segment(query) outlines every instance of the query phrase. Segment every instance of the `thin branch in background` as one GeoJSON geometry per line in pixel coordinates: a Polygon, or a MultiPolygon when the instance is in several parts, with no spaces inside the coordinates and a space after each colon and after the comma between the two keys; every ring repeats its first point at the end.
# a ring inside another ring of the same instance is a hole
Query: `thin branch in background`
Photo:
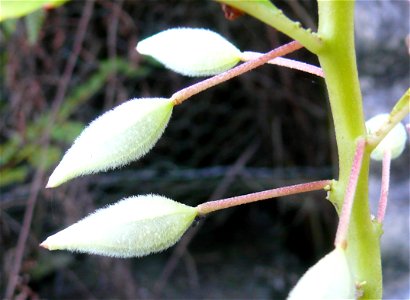
{"type": "Polygon", "coordinates": [[[45,172],[43,168],[38,168],[34,176],[34,179],[31,185],[29,198],[28,198],[22,225],[17,244],[11,269],[9,276],[5,295],[5,299],[12,299],[17,285],[19,281],[19,274],[23,258],[27,240],[29,236],[31,224],[32,219],[35,206],[39,193],[43,186],[43,180],[45,172]]]}
{"type": "Polygon", "coordinates": [[[334,243],[335,247],[340,247],[344,249],[347,247],[347,237],[351,214],[352,209],[356,191],[357,184],[359,176],[361,170],[362,162],[364,151],[366,144],[365,139],[360,138],[356,144],[356,148],[348,184],[346,190],[342,210],[340,214],[339,224],[337,230],[335,241],[334,243]]]}
{"type": "MultiPolygon", "coordinates": [[[[112,12],[109,18],[108,34],[107,39],[107,43],[108,53],[109,59],[113,61],[114,64],[116,64],[117,52],[117,42],[118,26],[120,13],[122,9],[123,0],[118,0],[112,7],[112,12]]],[[[117,82],[117,76],[116,67],[114,67],[112,73],[108,79],[108,83],[105,90],[105,105],[106,109],[111,108],[114,104],[114,100],[116,92],[117,82]]]]}
{"type": "MultiPolygon", "coordinates": [[[[167,262],[161,274],[154,285],[154,292],[155,298],[160,298],[161,295],[168,281],[175,269],[178,263],[183,256],[185,254],[190,243],[202,226],[203,223],[199,223],[198,225],[190,229],[177,244],[170,258],[167,262]]],[[[252,142],[248,148],[244,150],[235,163],[226,174],[209,198],[209,200],[214,200],[222,197],[227,191],[229,187],[233,182],[235,178],[242,170],[255,153],[260,143],[252,142]]]]}
{"type": "Polygon", "coordinates": [[[383,222],[387,206],[389,189],[390,175],[391,156],[391,152],[388,148],[384,153],[383,157],[382,166],[382,172],[381,189],[379,202],[378,206],[377,219],[378,222],[381,223],[383,222]]]}
{"type": "Polygon", "coordinates": [[[184,256],[184,260],[186,267],[189,281],[188,282],[191,289],[191,290],[195,291],[199,290],[200,285],[200,281],[196,264],[194,257],[188,252],[190,251],[186,251],[184,256]]]}
{"type": "MultiPolygon", "coordinates": [[[[16,248],[15,254],[6,289],[5,296],[6,299],[12,299],[17,285],[27,239],[29,235],[34,210],[38,196],[43,185],[45,171],[44,164],[46,160],[47,150],[48,150],[51,126],[47,126],[42,138],[40,139],[44,147],[41,160],[40,159],[41,166],[39,166],[34,176],[34,180],[30,188],[30,193],[25,211],[22,228],[20,232],[16,248]]],[[[88,24],[91,17],[94,5],[94,0],[91,0],[86,2],[80,22],[75,36],[76,36],[74,47],[66,65],[61,79],[57,88],[57,92],[52,104],[51,117],[49,121],[52,124],[56,118],[60,107],[62,103],[75,66],[84,41],[85,34],[87,30],[88,24]]]]}
{"type": "Polygon", "coordinates": [[[300,3],[299,1],[287,1],[287,3],[292,9],[307,26],[309,28],[314,32],[318,31],[317,30],[317,26],[316,26],[312,16],[310,15],[302,4],[310,4],[310,2],[302,3],[304,2],[300,3]]]}

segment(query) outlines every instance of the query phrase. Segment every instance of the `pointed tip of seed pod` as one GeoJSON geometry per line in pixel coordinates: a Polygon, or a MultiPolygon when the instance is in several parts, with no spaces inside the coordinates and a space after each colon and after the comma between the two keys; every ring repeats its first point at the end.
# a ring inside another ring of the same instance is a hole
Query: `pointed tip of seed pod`
{"type": "Polygon", "coordinates": [[[54,188],[60,185],[62,183],[55,179],[54,173],[56,172],[53,172],[49,178],[49,179],[45,187],[46,188],[54,188]]]}
{"type": "Polygon", "coordinates": [[[197,209],[158,195],[141,195],[123,199],[115,204],[98,210],[80,221],[50,236],[42,242],[40,246],[51,251],[56,250],[65,250],[116,257],[139,257],[164,250],[175,244],[192,224],[197,214],[197,209]]]}
{"type": "Polygon", "coordinates": [[[70,169],[74,165],[76,164],[71,161],[67,162],[66,154],[56,167],[49,177],[48,181],[46,185],[46,188],[53,188],[57,187],[70,180],[76,177],[81,175],[81,172],[77,172],[77,174],[70,169]]]}
{"type": "Polygon", "coordinates": [[[49,247],[48,243],[47,242],[47,238],[46,240],[42,242],[39,246],[48,250],[50,250],[49,247]]]}
{"type": "Polygon", "coordinates": [[[50,188],[54,188],[55,187],[51,182],[50,184],[50,180],[49,180],[46,185],[45,188],[48,188],[46,189],[50,188]]]}
{"type": "Polygon", "coordinates": [[[89,124],[76,139],[73,144],[67,151],[60,162],[50,176],[46,188],[53,188],[79,176],[91,174],[117,168],[127,164],[132,161],[138,159],[147,153],[156,143],[164,131],[171,116],[174,104],[171,99],[163,98],[136,98],[125,102],[100,116],[89,124]]]}

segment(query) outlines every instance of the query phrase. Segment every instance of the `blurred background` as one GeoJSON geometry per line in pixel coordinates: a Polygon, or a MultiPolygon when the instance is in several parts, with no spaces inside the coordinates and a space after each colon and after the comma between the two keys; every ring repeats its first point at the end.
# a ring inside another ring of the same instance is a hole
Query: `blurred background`
{"type": "MultiPolygon", "coordinates": [[[[206,201],[298,183],[335,177],[337,173],[337,157],[328,104],[322,78],[275,66],[265,66],[200,94],[175,109],[168,127],[159,142],[146,157],[121,169],[79,178],[52,190],[44,189],[48,176],[84,126],[107,110],[131,98],[169,96],[180,89],[201,80],[172,73],[150,58],[140,56],[134,49],[138,41],[162,30],[174,27],[193,27],[208,28],[221,34],[241,49],[264,52],[290,41],[287,37],[248,16],[242,16],[234,20],[227,20],[219,4],[206,1],[130,1],[89,0],[71,1],[55,9],[43,8],[23,18],[4,21],[1,28],[0,164],[1,297],[12,292],[16,299],[56,298],[61,299],[142,299],[165,298],[283,299],[306,269],[331,250],[337,222],[335,211],[322,191],[266,201],[215,213],[191,228],[177,245],[161,253],[142,258],[119,259],[64,252],[49,252],[37,246],[45,238],[82,218],[96,209],[132,195],[156,193],[193,206],[206,201]]],[[[409,86],[408,19],[408,1],[357,1],[357,55],[367,118],[389,110],[409,86]]],[[[409,299],[409,150],[405,153],[392,164],[391,194],[383,240],[385,299],[409,299]]],[[[288,16],[315,30],[317,22],[315,1],[274,1],[288,16]]],[[[373,162],[370,191],[374,213],[379,195],[381,166],[373,162]]],[[[299,50],[288,57],[318,65],[317,59],[306,50],[299,50]]]]}

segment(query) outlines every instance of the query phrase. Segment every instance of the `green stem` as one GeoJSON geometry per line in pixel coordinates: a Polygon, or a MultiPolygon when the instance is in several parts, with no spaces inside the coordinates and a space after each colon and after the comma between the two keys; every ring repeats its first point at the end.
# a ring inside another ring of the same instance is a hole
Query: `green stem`
{"type": "Polygon", "coordinates": [[[246,1],[230,0],[214,0],[223,3],[238,9],[273,27],[287,35],[293,39],[299,41],[305,48],[314,53],[318,53],[321,48],[322,44],[319,36],[311,32],[311,30],[302,28],[300,23],[291,20],[283,14],[283,12],[272,4],[269,0],[246,1]]]}
{"type": "MultiPolygon", "coordinates": [[[[329,197],[339,212],[343,202],[344,196],[349,180],[354,154],[356,140],[360,137],[364,137],[366,133],[362,105],[362,100],[358,78],[355,53],[354,38],[354,1],[336,1],[318,0],[319,14],[319,28],[318,32],[322,39],[323,45],[318,57],[324,73],[334,122],[339,161],[339,181],[334,184],[329,197]]],[[[357,185],[355,200],[353,205],[351,219],[347,241],[347,254],[350,266],[357,282],[367,282],[362,286],[364,298],[380,299],[382,295],[382,280],[380,254],[379,235],[372,224],[368,200],[368,179],[370,150],[366,149],[363,157],[362,166],[357,185]]]]}

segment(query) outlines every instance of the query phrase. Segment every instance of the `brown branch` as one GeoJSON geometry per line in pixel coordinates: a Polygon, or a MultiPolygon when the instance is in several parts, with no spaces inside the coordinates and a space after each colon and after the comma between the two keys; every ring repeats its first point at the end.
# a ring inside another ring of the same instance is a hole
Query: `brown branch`
{"type": "MultiPolygon", "coordinates": [[[[155,284],[154,289],[155,298],[159,298],[163,290],[166,285],[168,280],[174,271],[178,263],[185,253],[190,243],[197,233],[201,227],[203,223],[199,223],[196,227],[190,229],[183,237],[176,246],[170,258],[167,262],[160,276],[155,284]]],[[[235,178],[242,170],[250,159],[254,155],[259,143],[253,142],[241,155],[235,163],[229,170],[220,183],[209,198],[211,200],[218,199],[224,195],[235,178]]]]}
{"type": "MultiPolygon", "coordinates": [[[[13,263],[6,289],[5,298],[12,300],[18,280],[18,275],[20,271],[27,239],[29,235],[33,214],[37,199],[43,184],[45,172],[44,167],[40,166],[35,173],[33,182],[30,189],[30,194],[25,211],[22,228],[20,232],[17,244],[13,263]]],[[[94,5],[94,0],[86,1],[83,12],[76,34],[76,38],[73,50],[66,65],[61,79],[57,88],[57,92],[52,104],[50,123],[54,123],[59,109],[62,103],[75,66],[84,41],[85,34],[87,30],[88,24],[91,17],[94,5]]],[[[46,146],[43,150],[41,162],[43,166],[49,143],[50,133],[50,127],[49,125],[40,140],[46,146]]]]}

